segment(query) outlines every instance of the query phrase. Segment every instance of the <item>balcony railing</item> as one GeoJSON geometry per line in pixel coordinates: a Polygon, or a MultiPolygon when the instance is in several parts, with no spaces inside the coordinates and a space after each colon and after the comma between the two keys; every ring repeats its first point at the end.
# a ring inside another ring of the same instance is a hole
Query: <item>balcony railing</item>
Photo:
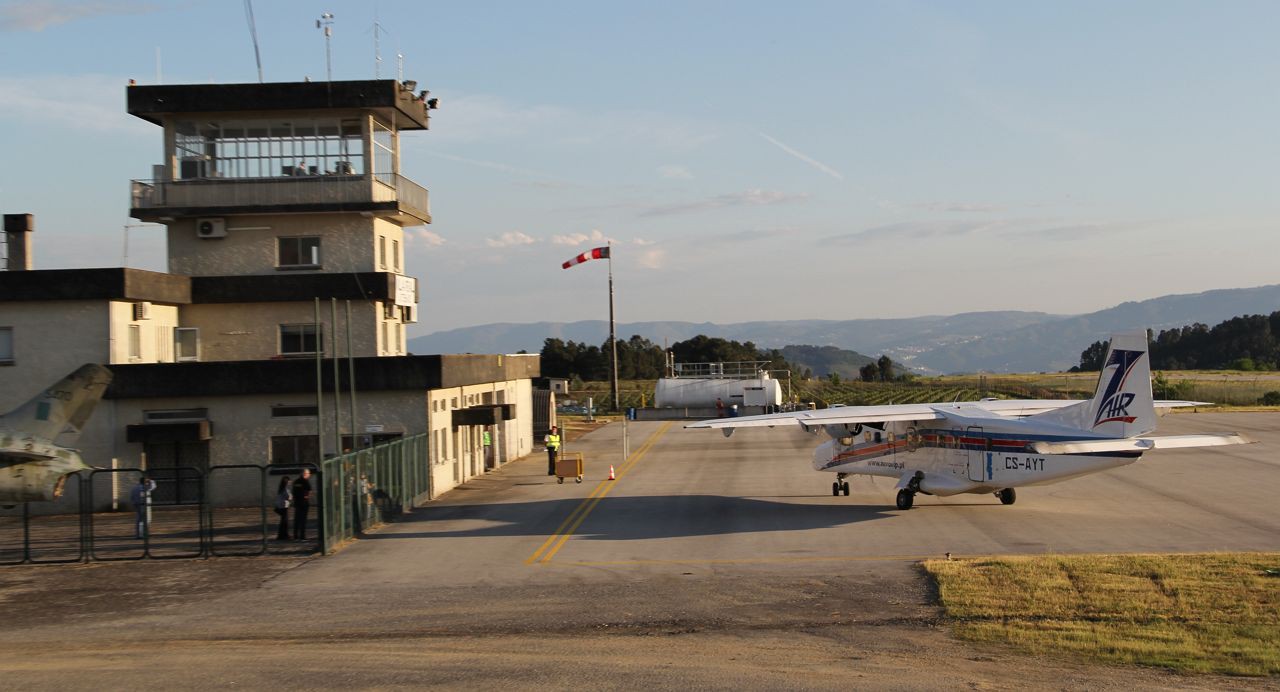
{"type": "Polygon", "coordinates": [[[394,206],[396,210],[425,221],[430,219],[428,190],[403,176],[394,174],[379,174],[375,176],[349,175],[330,175],[262,178],[206,178],[175,180],[131,180],[131,207],[135,210],[151,210],[158,213],[168,210],[256,208],[317,208],[351,206],[394,206]]]}

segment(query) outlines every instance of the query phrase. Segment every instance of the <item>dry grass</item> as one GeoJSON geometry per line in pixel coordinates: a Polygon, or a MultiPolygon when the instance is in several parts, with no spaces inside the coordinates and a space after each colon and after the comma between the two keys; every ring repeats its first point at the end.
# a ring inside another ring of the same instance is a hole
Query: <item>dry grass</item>
{"type": "Polygon", "coordinates": [[[1280,577],[1266,571],[1280,569],[1280,553],[1237,554],[1048,556],[925,562],[925,566],[938,582],[942,602],[960,637],[975,641],[1005,643],[1033,654],[1069,653],[1108,662],[1159,666],[1181,671],[1253,676],[1280,675],[1280,577]]]}

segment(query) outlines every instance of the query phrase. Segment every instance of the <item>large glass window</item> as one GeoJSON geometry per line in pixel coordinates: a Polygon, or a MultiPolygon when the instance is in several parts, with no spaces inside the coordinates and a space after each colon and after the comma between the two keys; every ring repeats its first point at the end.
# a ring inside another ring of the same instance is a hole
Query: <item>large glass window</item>
{"type": "Polygon", "coordinates": [[[13,327],[0,327],[0,364],[12,364],[14,361],[14,352],[13,331],[13,327]]]}
{"type": "Polygon", "coordinates": [[[199,332],[198,328],[175,328],[174,333],[176,356],[176,361],[199,361],[199,332]]]}
{"type": "Polygon", "coordinates": [[[181,179],[204,178],[260,178],[290,176],[360,175],[366,172],[360,120],[252,120],[203,123],[180,121],[175,125],[175,146],[179,169],[176,176],[181,179]]]}
{"type": "Polygon", "coordinates": [[[319,237],[282,237],[278,239],[278,268],[317,268],[321,266],[319,237]]]}
{"type": "Polygon", "coordinates": [[[319,343],[318,336],[323,331],[318,329],[318,325],[312,323],[308,324],[280,324],[280,355],[315,355],[319,343]]]}

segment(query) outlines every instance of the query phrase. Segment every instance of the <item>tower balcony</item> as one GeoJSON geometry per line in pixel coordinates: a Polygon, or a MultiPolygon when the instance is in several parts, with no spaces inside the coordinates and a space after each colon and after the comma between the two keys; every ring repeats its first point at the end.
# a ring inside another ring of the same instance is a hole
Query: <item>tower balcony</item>
{"type": "Polygon", "coordinates": [[[202,178],[171,180],[131,180],[131,216],[144,221],[186,217],[206,217],[269,213],[362,212],[391,218],[406,226],[431,223],[428,190],[402,175],[394,174],[359,175],[321,174],[260,178],[202,178]]]}

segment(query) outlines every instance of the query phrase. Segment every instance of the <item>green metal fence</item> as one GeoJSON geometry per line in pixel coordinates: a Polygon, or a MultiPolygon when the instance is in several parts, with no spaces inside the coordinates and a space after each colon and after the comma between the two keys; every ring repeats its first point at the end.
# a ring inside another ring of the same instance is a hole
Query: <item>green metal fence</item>
{"type": "Polygon", "coordinates": [[[430,488],[427,434],[419,434],[325,460],[322,464],[319,482],[321,486],[321,523],[323,549],[326,554],[334,551],[341,544],[429,499],[430,488]]]}

